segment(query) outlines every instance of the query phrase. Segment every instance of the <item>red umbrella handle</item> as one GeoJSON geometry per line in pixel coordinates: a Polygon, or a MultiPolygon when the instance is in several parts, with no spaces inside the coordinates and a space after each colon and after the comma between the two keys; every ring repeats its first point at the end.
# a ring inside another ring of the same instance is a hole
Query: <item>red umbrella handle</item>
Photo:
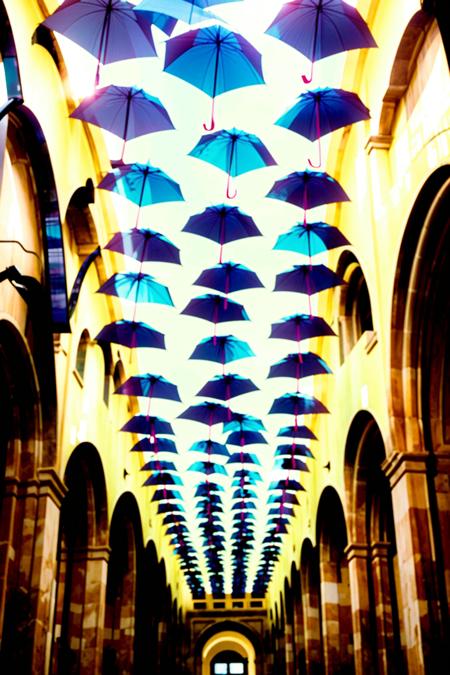
{"type": "Polygon", "coordinates": [[[311,63],[311,67],[310,74],[309,76],[302,74],[302,79],[303,83],[308,84],[310,84],[313,78],[314,64],[313,60],[311,63]]]}
{"type": "Polygon", "coordinates": [[[232,199],[236,198],[237,194],[237,189],[234,190],[234,193],[231,193],[230,188],[231,181],[231,177],[229,173],[228,175],[226,191],[226,195],[228,199],[232,199]]]}
{"type": "Polygon", "coordinates": [[[212,102],[211,113],[211,117],[209,126],[205,123],[203,123],[203,129],[206,131],[213,131],[215,128],[215,99],[213,96],[212,102]]]}

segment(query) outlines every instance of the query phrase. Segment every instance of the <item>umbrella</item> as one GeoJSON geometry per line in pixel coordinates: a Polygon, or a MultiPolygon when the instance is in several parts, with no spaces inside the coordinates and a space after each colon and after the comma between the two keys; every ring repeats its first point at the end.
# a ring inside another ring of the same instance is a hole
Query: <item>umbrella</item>
{"type": "Polygon", "coordinates": [[[272,324],[270,338],[278,338],[292,340],[298,343],[302,340],[322,336],[337,336],[323,318],[306,314],[295,314],[283,318],[280,322],[272,324]]]}
{"type": "Polygon", "coordinates": [[[163,460],[157,459],[152,459],[143,465],[140,470],[159,471],[178,471],[174,463],[170,461],[163,460]]]}
{"type": "Polygon", "coordinates": [[[250,43],[239,34],[229,30],[219,25],[215,25],[190,31],[167,41],[164,70],[184,80],[203,91],[212,98],[211,122],[208,126],[203,124],[205,131],[211,131],[215,128],[214,109],[216,96],[235,89],[257,84],[265,84],[261,67],[261,55],[250,43]]]}
{"type": "Polygon", "coordinates": [[[245,266],[238,263],[230,262],[222,262],[203,271],[194,283],[196,285],[208,287],[226,294],[246,289],[255,288],[262,288],[263,285],[256,274],[245,266]]]}
{"type": "Polygon", "coordinates": [[[180,264],[180,258],[179,249],[168,239],[162,234],[148,228],[139,228],[135,227],[125,232],[118,232],[114,234],[112,238],[104,248],[108,250],[121,253],[133,258],[141,263],[148,262],[163,262],[180,264]]]}
{"type": "Polygon", "coordinates": [[[221,400],[226,401],[237,396],[250,392],[259,390],[257,386],[249,379],[236,374],[226,374],[224,375],[216,375],[213,379],[209,381],[197,392],[196,396],[204,396],[221,400]]]}
{"type": "Polygon", "coordinates": [[[58,32],[75,42],[91,54],[96,57],[98,63],[96,72],[95,85],[99,84],[100,65],[128,59],[153,56],[157,55],[154,43],[146,21],[134,12],[134,7],[131,3],[121,0],[65,0],[42,24],[48,28],[58,32]]]}
{"type": "Polygon", "coordinates": [[[221,363],[223,366],[228,363],[240,359],[255,356],[254,352],[246,342],[238,339],[231,335],[226,335],[222,336],[216,336],[205,338],[197,345],[189,358],[197,360],[206,360],[221,363]]]}
{"type": "Polygon", "coordinates": [[[241,452],[233,453],[227,461],[227,464],[248,464],[261,466],[259,459],[253,453],[241,452]]]}
{"type": "Polygon", "coordinates": [[[246,500],[250,498],[257,498],[257,496],[256,492],[247,488],[239,488],[233,492],[232,499],[246,500]]]}
{"type": "Polygon", "coordinates": [[[243,213],[238,207],[223,205],[207,207],[202,213],[191,216],[182,231],[196,234],[216,242],[220,244],[220,253],[219,262],[222,262],[222,253],[223,245],[227,243],[245,238],[257,236],[262,236],[254,221],[251,217],[243,213]]]}
{"type": "Polygon", "coordinates": [[[303,444],[291,443],[293,444],[281,444],[277,446],[275,453],[275,457],[287,456],[292,457],[296,457],[303,456],[313,458],[313,456],[309,448],[303,444]]]}
{"type": "Polygon", "coordinates": [[[171,424],[162,418],[155,416],[150,416],[142,414],[136,414],[119,430],[124,431],[152,436],[159,434],[174,435],[174,434],[171,424]]]}
{"type": "Polygon", "coordinates": [[[208,481],[208,482],[198,484],[196,488],[195,495],[196,497],[201,496],[209,495],[215,492],[224,492],[224,486],[214,483],[208,481]]]}
{"type": "Polygon", "coordinates": [[[260,432],[256,431],[241,430],[239,431],[234,431],[230,433],[227,439],[227,444],[241,446],[253,444],[267,444],[267,440],[265,438],[260,432]]]}
{"type": "Polygon", "coordinates": [[[309,299],[309,305],[310,315],[312,315],[311,300],[311,296],[319,292],[346,283],[337,274],[324,265],[295,265],[286,271],[276,275],[276,281],[274,291],[287,291],[307,294],[309,299]]]}
{"type": "Polygon", "coordinates": [[[164,399],[181,402],[176,385],[172,383],[162,376],[149,373],[132,376],[116,389],[115,394],[125,394],[131,396],[138,396],[164,399]]]}
{"type": "Polygon", "coordinates": [[[277,437],[282,437],[303,438],[313,440],[317,440],[317,438],[313,432],[307,427],[302,425],[303,426],[289,426],[281,427],[277,433],[277,437]]]}
{"type": "Polygon", "coordinates": [[[232,420],[224,423],[223,430],[224,432],[237,430],[242,431],[267,431],[261,419],[249,414],[234,412],[232,415],[232,420]]]}
{"type": "Polygon", "coordinates": [[[177,23],[177,19],[164,13],[153,11],[142,10],[138,7],[134,7],[134,11],[135,11],[149,22],[151,26],[155,25],[164,33],[169,36],[171,35],[177,23]]]}
{"type": "Polygon", "coordinates": [[[268,194],[266,196],[272,198],[281,200],[303,208],[305,211],[304,221],[306,224],[306,210],[318,206],[330,203],[337,202],[349,201],[349,198],[343,189],[337,181],[325,172],[320,172],[305,170],[306,171],[294,172],[275,182],[268,194]]]}
{"type": "Polygon", "coordinates": [[[219,474],[227,476],[227,472],[224,466],[213,462],[207,461],[198,461],[189,466],[187,470],[199,472],[206,475],[219,474]]]}
{"type": "Polygon", "coordinates": [[[269,504],[277,503],[281,502],[287,504],[299,505],[298,497],[294,494],[286,493],[281,495],[277,494],[273,494],[268,497],[267,502],[269,504]]]}
{"type": "Polygon", "coordinates": [[[152,497],[151,502],[157,502],[175,499],[178,500],[182,500],[182,496],[180,492],[175,490],[161,489],[156,489],[152,497]]]}
{"type": "Polygon", "coordinates": [[[214,324],[233,321],[250,320],[244,308],[241,304],[218,295],[214,294],[206,294],[191,300],[181,313],[183,314],[201,318],[214,323],[214,324]]]}
{"type": "Polygon", "coordinates": [[[321,164],[321,152],[320,137],[337,129],[370,118],[370,113],[368,109],[362,102],[357,94],[340,89],[326,87],[307,91],[301,94],[295,104],[276,121],[277,125],[287,128],[313,141],[319,139],[319,159],[317,167],[308,159],[309,165],[317,169],[321,164]]]}
{"type": "Polygon", "coordinates": [[[297,491],[304,491],[303,486],[299,482],[292,479],[286,478],[271,482],[269,486],[269,490],[279,490],[287,492],[290,491],[296,492],[297,491]]]}
{"type": "Polygon", "coordinates": [[[103,327],[95,339],[99,342],[106,342],[123,345],[131,348],[140,347],[165,349],[165,344],[164,335],[158,331],[152,328],[147,323],[125,320],[118,320],[103,327]]]}
{"type": "Polygon", "coordinates": [[[228,173],[226,194],[228,198],[234,198],[238,192],[230,194],[230,179],[249,171],[268,166],[277,165],[274,159],[260,139],[255,135],[233,128],[229,130],[223,130],[202,136],[189,155],[210,163],[228,173]]]}
{"type": "MultiPolygon", "coordinates": [[[[295,0],[285,4],[281,9],[266,32],[271,35],[285,42],[305,55],[313,63],[326,57],[343,51],[377,46],[366,24],[357,10],[342,0],[295,0]]],[[[311,82],[313,75],[313,66],[309,78],[302,74],[302,78],[305,83],[311,82]]]]}
{"type": "Polygon", "coordinates": [[[178,416],[178,418],[196,421],[209,425],[210,427],[215,424],[225,421],[227,414],[227,408],[222,404],[210,402],[203,402],[188,407],[185,411],[178,416]]]}
{"type": "Polygon", "coordinates": [[[88,97],[71,113],[70,117],[89,122],[106,130],[122,138],[123,142],[121,160],[123,159],[126,141],[154,132],[174,129],[172,122],[166,110],[160,100],[139,88],[111,85],[97,90],[93,95],[88,97]]]}
{"type": "Polygon", "coordinates": [[[162,471],[155,471],[143,484],[143,486],[171,485],[183,485],[181,478],[176,475],[162,471]]]}
{"type": "Polygon", "coordinates": [[[171,201],[184,201],[179,185],[160,169],[149,164],[145,164],[137,163],[120,165],[107,174],[99,183],[98,188],[104,189],[118,193],[138,205],[138,218],[142,206],[171,201]]]}
{"type": "Polygon", "coordinates": [[[350,243],[338,228],[319,221],[311,223],[298,223],[287,232],[279,236],[273,249],[292,251],[308,256],[310,258],[315,255],[342,246],[350,245],[350,243]]]}
{"type": "Polygon", "coordinates": [[[320,374],[331,373],[331,370],[325,362],[317,355],[311,352],[304,353],[291,353],[270,367],[268,378],[279,377],[292,377],[298,380],[305,377],[320,374]]]}
{"type": "Polygon", "coordinates": [[[96,292],[116,296],[137,303],[154,303],[172,306],[174,305],[167,287],[157,282],[153,276],[140,272],[128,272],[124,273],[116,273],[101,286],[96,292]]]}
{"type": "Polygon", "coordinates": [[[302,461],[293,457],[288,458],[284,457],[281,457],[275,460],[274,466],[274,470],[295,470],[309,472],[309,470],[305,462],[302,461]]]}
{"type": "Polygon", "coordinates": [[[316,397],[305,394],[293,393],[289,393],[275,399],[268,414],[284,413],[285,414],[293,414],[296,416],[304,414],[309,414],[328,413],[329,411],[316,397]]]}
{"type": "Polygon", "coordinates": [[[205,2],[201,4],[198,0],[143,0],[135,9],[136,12],[144,17],[148,17],[151,21],[151,16],[157,13],[162,13],[174,19],[182,21],[191,24],[211,19],[216,17],[212,13],[203,11],[209,6],[205,2]]]}
{"type": "Polygon", "coordinates": [[[225,445],[208,439],[209,440],[204,440],[195,442],[189,449],[190,452],[200,452],[208,454],[208,456],[215,455],[224,456],[228,457],[229,453],[225,445]]]}
{"type": "Polygon", "coordinates": [[[131,451],[147,452],[152,453],[156,453],[158,454],[162,452],[176,453],[178,452],[175,443],[170,439],[162,438],[157,438],[153,435],[153,441],[148,438],[144,438],[138,441],[131,449],[131,451]]]}

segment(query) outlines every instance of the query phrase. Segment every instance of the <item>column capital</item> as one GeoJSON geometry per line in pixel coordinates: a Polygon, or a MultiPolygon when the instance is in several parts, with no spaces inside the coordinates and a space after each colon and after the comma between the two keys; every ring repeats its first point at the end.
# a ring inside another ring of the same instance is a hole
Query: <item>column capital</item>
{"type": "Polygon", "coordinates": [[[360,559],[367,560],[369,553],[369,548],[367,544],[355,543],[349,543],[344,550],[344,554],[345,554],[349,563],[354,559],[360,559]]]}
{"type": "Polygon", "coordinates": [[[381,558],[388,558],[391,545],[390,542],[386,542],[371,542],[371,547],[372,559],[381,558]]]}
{"type": "Polygon", "coordinates": [[[381,134],[377,135],[373,135],[368,138],[365,145],[365,149],[368,155],[374,150],[387,150],[391,147],[392,139],[392,135],[388,134],[381,134]]]}
{"type": "Polygon", "coordinates": [[[393,488],[406,473],[417,473],[426,474],[430,455],[424,452],[420,453],[402,453],[396,452],[391,455],[382,463],[381,468],[390,482],[391,488],[393,488]]]}
{"type": "Polygon", "coordinates": [[[56,471],[50,467],[45,467],[38,470],[39,486],[39,496],[46,496],[50,497],[58,508],[60,508],[63,500],[68,491],[66,486],[56,471]]]}

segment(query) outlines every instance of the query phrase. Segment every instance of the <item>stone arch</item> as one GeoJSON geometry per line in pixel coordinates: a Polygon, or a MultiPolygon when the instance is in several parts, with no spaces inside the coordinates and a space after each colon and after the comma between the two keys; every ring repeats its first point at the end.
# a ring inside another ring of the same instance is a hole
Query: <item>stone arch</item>
{"type": "Polygon", "coordinates": [[[316,539],[319,547],[319,560],[321,595],[321,605],[323,640],[323,651],[325,671],[329,672],[347,674],[354,673],[353,643],[349,575],[345,551],[347,544],[347,535],[344,512],[340,497],[334,488],[328,487],[323,492],[319,502],[316,525],[317,531],[316,539]]]}
{"type": "Polygon", "coordinates": [[[300,562],[302,597],[304,621],[306,674],[311,675],[323,675],[324,671],[323,656],[323,641],[321,607],[321,596],[319,562],[317,549],[312,544],[311,539],[305,539],[302,545],[300,562]]]}
{"type": "Polygon", "coordinates": [[[340,256],[337,267],[337,273],[346,283],[338,289],[339,302],[338,306],[339,328],[340,357],[342,363],[365,331],[373,331],[373,320],[369,289],[361,265],[352,252],[344,251],[340,256]]]}
{"type": "Polygon", "coordinates": [[[216,621],[204,629],[197,638],[194,650],[195,661],[194,670],[195,675],[199,675],[203,672],[201,667],[203,651],[209,641],[218,636],[233,633],[241,636],[250,643],[254,651],[255,657],[255,664],[257,673],[263,672],[262,668],[263,664],[264,653],[262,641],[260,635],[248,625],[232,620],[216,621]]]}
{"type": "Polygon", "coordinates": [[[135,497],[129,492],[122,495],[117,502],[111,519],[109,544],[111,551],[108,564],[106,591],[105,627],[103,646],[103,673],[134,672],[136,639],[136,613],[138,558],[142,551],[142,534],[139,510],[135,497]]]}
{"type": "Polygon", "coordinates": [[[101,459],[95,447],[89,443],[83,443],[74,450],[67,463],[64,478],[68,490],[61,507],[60,529],[57,560],[58,564],[55,614],[53,638],[52,669],[56,673],[86,673],[97,672],[102,662],[106,580],[109,555],[106,486],[101,459]]]}

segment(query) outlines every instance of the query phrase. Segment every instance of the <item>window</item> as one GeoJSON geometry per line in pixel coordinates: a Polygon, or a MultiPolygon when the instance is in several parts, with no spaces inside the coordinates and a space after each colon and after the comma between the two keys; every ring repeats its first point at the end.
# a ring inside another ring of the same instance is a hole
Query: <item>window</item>
{"type": "Polygon", "coordinates": [[[103,394],[103,399],[105,404],[108,405],[109,401],[110,390],[112,371],[113,363],[111,349],[109,343],[102,343],[101,348],[103,353],[104,363],[104,371],[103,394]]]}
{"type": "Polygon", "coordinates": [[[338,265],[337,272],[347,284],[339,289],[339,322],[340,356],[342,363],[348,354],[353,348],[363,334],[368,331],[373,331],[373,324],[369,290],[360,264],[352,253],[347,251],[342,254],[338,265]]]}
{"type": "Polygon", "coordinates": [[[89,334],[87,330],[84,330],[81,335],[78,345],[75,367],[75,371],[78,375],[82,382],[84,380],[85,370],[87,351],[87,347],[89,343],[89,334]]]}

